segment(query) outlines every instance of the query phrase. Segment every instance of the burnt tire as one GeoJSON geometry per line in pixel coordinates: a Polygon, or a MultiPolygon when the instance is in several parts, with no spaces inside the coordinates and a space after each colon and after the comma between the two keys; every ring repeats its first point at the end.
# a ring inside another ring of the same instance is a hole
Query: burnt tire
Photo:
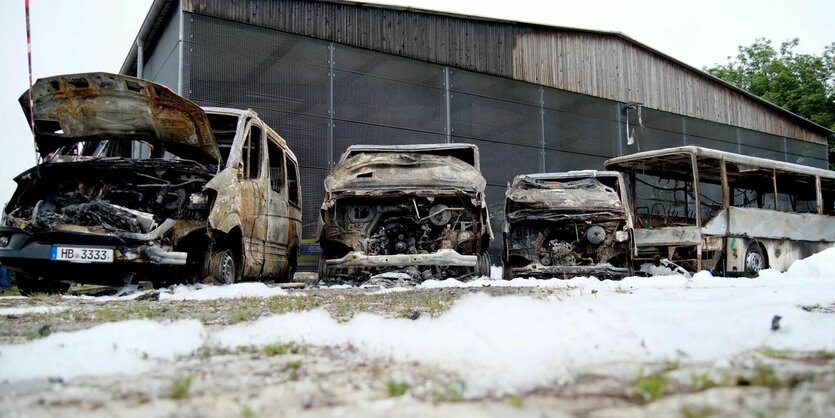
{"type": "Polygon", "coordinates": [[[511,267],[509,267],[505,265],[503,265],[502,270],[502,279],[504,280],[508,280],[508,281],[513,279],[513,273],[511,267]]]}
{"type": "Polygon", "coordinates": [[[70,285],[65,282],[56,281],[20,273],[15,273],[16,285],[22,296],[31,296],[35,294],[61,294],[66,293],[69,289],[70,285]]]}
{"type": "Polygon", "coordinates": [[[294,278],[297,269],[298,259],[298,249],[292,247],[288,255],[288,263],[284,270],[281,278],[282,282],[292,282],[294,278]]]}
{"type": "Polygon", "coordinates": [[[213,252],[211,257],[210,268],[209,272],[212,279],[219,284],[232,284],[237,280],[239,272],[239,264],[233,251],[229,248],[222,250],[213,252]]]}
{"type": "Polygon", "coordinates": [[[745,254],[744,263],[744,275],[747,277],[757,277],[761,270],[768,268],[767,258],[761,245],[757,242],[752,242],[748,247],[745,254]]]}
{"type": "Polygon", "coordinates": [[[323,253],[319,258],[318,268],[317,272],[318,278],[318,283],[324,283],[328,282],[330,278],[329,273],[326,262],[326,258],[323,253]]]}
{"type": "Polygon", "coordinates": [[[477,255],[477,264],[475,269],[475,273],[476,277],[480,277],[485,276],[489,278],[491,274],[491,264],[490,257],[488,253],[482,253],[477,255]]]}

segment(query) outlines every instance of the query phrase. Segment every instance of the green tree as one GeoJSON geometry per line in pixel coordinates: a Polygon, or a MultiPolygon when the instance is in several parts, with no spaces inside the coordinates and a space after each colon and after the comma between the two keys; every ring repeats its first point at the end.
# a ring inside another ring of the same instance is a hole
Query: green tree
{"type": "MultiPolygon", "coordinates": [[[[729,63],[722,65],[718,64],[704,70],[709,73],[734,85],[827,128],[835,131],[835,42],[825,47],[822,55],[800,54],[793,51],[799,43],[799,39],[783,42],[777,50],[769,39],[759,38],[751,46],[740,46],[738,55],[734,58],[728,57],[729,63]]],[[[829,142],[830,154],[835,150],[835,139],[830,135],[829,142]]]]}

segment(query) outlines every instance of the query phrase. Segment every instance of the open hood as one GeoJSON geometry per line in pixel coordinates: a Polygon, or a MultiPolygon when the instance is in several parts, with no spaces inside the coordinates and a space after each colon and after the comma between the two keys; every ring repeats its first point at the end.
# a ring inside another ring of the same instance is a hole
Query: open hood
{"type": "MultiPolygon", "coordinates": [[[[37,80],[32,89],[34,104],[34,133],[37,150],[44,157],[61,147],[88,140],[142,140],[154,145],[163,145],[167,151],[179,157],[204,162],[221,162],[221,156],[212,133],[206,114],[200,107],[159,84],[129,76],[97,72],[55,76],[37,80]]],[[[30,114],[28,90],[24,92],[19,100],[28,121],[30,114]]]]}
{"type": "Polygon", "coordinates": [[[366,153],[356,154],[336,166],[325,180],[325,190],[330,193],[364,190],[384,191],[395,190],[430,190],[449,189],[479,193],[484,191],[486,183],[480,172],[468,163],[454,157],[446,155],[416,154],[406,152],[404,153],[366,153]]]}

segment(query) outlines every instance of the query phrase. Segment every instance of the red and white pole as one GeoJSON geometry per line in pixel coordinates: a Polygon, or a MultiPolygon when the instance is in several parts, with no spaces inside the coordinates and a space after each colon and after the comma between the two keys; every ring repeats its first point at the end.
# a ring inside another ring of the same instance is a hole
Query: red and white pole
{"type": "Polygon", "coordinates": [[[33,137],[35,133],[34,116],[34,106],[32,88],[33,90],[33,80],[32,59],[30,25],[30,13],[29,0],[25,0],[26,27],[27,43],[28,62],[29,94],[30,121],[33,137]]]}

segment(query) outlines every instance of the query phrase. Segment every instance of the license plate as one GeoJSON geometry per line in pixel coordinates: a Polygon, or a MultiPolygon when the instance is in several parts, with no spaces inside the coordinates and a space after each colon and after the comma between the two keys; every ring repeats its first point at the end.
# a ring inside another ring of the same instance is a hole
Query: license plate
{"type": "Polygon", "coordinates": [[[101,248],[78,247],[58,246],[52,246],[51,260],[65,261],[79,263],[112,263],[114,259],[114,254],[113,249],[101,248]]]}

